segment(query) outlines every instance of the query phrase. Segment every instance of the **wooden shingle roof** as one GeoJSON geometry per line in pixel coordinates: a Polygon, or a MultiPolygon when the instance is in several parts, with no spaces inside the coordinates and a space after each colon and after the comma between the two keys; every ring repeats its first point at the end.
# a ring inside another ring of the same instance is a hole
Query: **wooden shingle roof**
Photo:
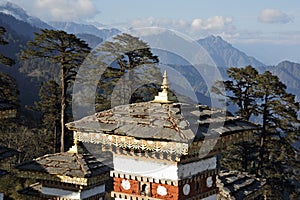
{"type": "Polygon", "coordinates": [[[93,178],[101,176],[109,175],[110,168],[106,165],[101,162],[94,156],[88,153],[76,153],[64,152],[62,153],[58,153],[45,155],[36,159],[16,165],[15,167],[19,172],[20,176],[27,177],[34,176],[41,180],[51,180],[75,184],[84,185],[88,185],[89,181],[93,178]]]}
{"type": "Polygon", "coordinates": [[[137,139],[145,139],[188,143],[193,140],[202,140],[205,136],[217,134],[217,136],[227,135],[244,131],[255,130],[259,130],[258,126],[243,119],[238,117],[230,116],[223,110],[209,108],[208,106],[202,105],[194,105],[178,103],[163,104],[151,102],[145,102],[141,103],[136,103],[128,105],[123,105],[115,107],[111,109],[88,116],[65,125],[71,130],[88,133],[102,133],[123,136],[133,137],[137,139]]]}
{"type": "Polygon", "coordinates": [[[255,175],[251,175],[247,173],[243,172],[235,171],[227,171],[223,170],[218,174],[217,183],[218,188],[219,186],[220,192],[220,198],[218,199],[228,199],[237,200],[242,199],[247,200],[256,198],[263,193],[264,187],[266,183],[266,180],[255,177],[255,175]]]}

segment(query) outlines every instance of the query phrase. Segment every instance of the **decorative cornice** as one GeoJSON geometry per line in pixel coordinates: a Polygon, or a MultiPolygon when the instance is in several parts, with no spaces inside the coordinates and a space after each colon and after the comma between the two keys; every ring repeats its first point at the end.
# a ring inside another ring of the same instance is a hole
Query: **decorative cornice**
{"type": "Polygon", "coordinates": [[[162,141],[149,140],[141,139],[137,139],[133,137],[128,136],[112,135],[101,133],[84,132],[80,132],[78,131],[76,135],[79,141],[97,144],[110,145],[121,148],[126,148],[136,150],[147,151],[151,151],[155,152],[172,154],[187,155],[188,153],[188,144],[186,143],[175,142],[169,141],[170,142],[162,141]]]}
{"type": "Polygon", "coordinates": [[[109,179],[110,179],[109,174],[109,172],[93,177],[89,178],[84,178],[72,177],[68,176],[56,175],[48,174],[40,172],[24,171],[14,170],[16,173],[18,177],[26,178],[35,177],[35,179],[40,180],[44,180],[53,181],[57,182],[58,186],[60,184],[67,183],[76,185],[87,186],[96,185],[100,183],[102,183],[109,179]]]}
{"type": "Polygon", "coordinates": [[[129,136],[113,135],[95,132],[76,132],[76,136],[78,141],[97,144],[103,144],[101,145],[112,147],[112,146],[116,147],[115,151],[116,153],[131,156],[140,156],[133,151],[144,151],[143,156],[146,156],[150,158],[161,159],[172,161],[180,161],[182,156],[190,156],[191,160],[214,155],[218,154],[220,150],[230,144],[244,141],[248,141],[252,139],[253,135],[256,130],[247,131],[242,131],[238,134],[228,135],[215,139],[214,138],[198,141],[190,143],[192,144],[169,141],[168,142],[164,141],[154,140],[138,139],[129,136]],[[165,153],[169,156],[165,157],[161,153],[165,153]],[[159,153],[158,156],[155,152],[159,153]]]}

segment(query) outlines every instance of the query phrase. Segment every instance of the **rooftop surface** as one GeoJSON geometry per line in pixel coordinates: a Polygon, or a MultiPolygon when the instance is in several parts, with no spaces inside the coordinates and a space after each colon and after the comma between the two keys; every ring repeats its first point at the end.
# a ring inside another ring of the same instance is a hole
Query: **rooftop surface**
{"type": "Polygon", "coordinates": [[[0,146],[0,161],[7,158],[17,155],[18,155],[19,152],[17,150],[3,146],[0,146]]]}
{"type": "Polygon", "coordinates": [[[23,171],[29,171],[45,173],[52,175],[56,175],[80,178],[87,178],[96,176],[104,173],[109,172],[109,168],[93,156],[87,153],[78,154],[74,153],[64,152],[63,153],[49,154],[38,158],[34,160],[23,163],[16,166],[17,169],[23,171]]]}
{"type": "Polygon", "coordinates": [[[218,176],[218,184],[217,184],[220,189],[220,194],[223,195],[223,198],[230,199],[253,199],[257,197],[258,195],[262,194],[263,188],[266,183],[266,180],[257,178],[253,175],[248,174],[248,173],[236,171],[220,171],[219,175],[218,176]]]}
{"type": "Polygon", "coordinates": [[[144,102],[142,103],[135,103],[128,105],[121,105],[108,110],[97,113],[67,124],[65,125],[71,130],[75,130],[81,132],[101,133],[133,137],[137,139],[144,139],[182,142],[187,143],[196,140],[201,140],[205,137],[209,136],[213,137],[217,137],[234,133],[251,130],[258,130],[258,126],[241,118],[228,115],[226,111],[210,108],[205,105],[196,105],[177,103],[166,103],[144,102]]]}

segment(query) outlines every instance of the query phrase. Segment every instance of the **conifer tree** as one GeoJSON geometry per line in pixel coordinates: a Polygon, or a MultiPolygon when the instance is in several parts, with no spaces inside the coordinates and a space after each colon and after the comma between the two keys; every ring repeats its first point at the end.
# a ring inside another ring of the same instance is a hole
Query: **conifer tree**
{"type": "Polygon", "coordinates": [[[134,68],[134,67],[145,64],[149,64],[158,63],[158,56],[153,55],[148,44],[140,39],[124,32],[123,34],[114,36],[112,41],[107,41],[96,49],[96,52],[100,52],[105,55],[105,59],[106,58],[110,57],[111,62],[117,62],[118,65],[121,72],[125,72],[125,70],[134,68]]]}
{"type": "MultiPolygon", "coordinates": [[[[222,81],[216,81],[215,85],[212,88],[212,92],[225,96],[229,99],[229,103],[238,106],[237,114],[247,120],[252,116],[258,114],[257,100],[258,96],[257,91],[257,81],[256,79],[259,73],[256,69],[251,66],[247,66],[244,68],[228,68],[227,73],[230,80],[222,81]],[[224,95],[220,89],[221,88],[225,88],[226,93],[224,95]]],[[[225,157],[229,158],[229,161],[224,159],[222,161],[223,166],[228,166],[232,165],[232,161],[237,162],[236,168],[244,171],[248,171],[252,172],[254,168],[250,166],[255,165],[254,161],[258,154],[253,149],[258,148],[254,141],[246,141],[227,148],[225,153],[225,157]]]]}
{"type": "Polygon", "coordinates": [[[16,81],[14,78],[9,75],[5,73],[0,72],[0,102],[7,103],[17,107],[19,106],[19,102],[18,98],[19,92],[16,81]]]}
{"type": "Polygon", "coordinates": [[[60,114],[61,126],[61,146],[60,150],[63,152],[65,149],[64,145],[65,129],[65,116],[67,104],[66,99],[67,91],[68,87],[75,77],[78,68],[85,58],[90,51],[90,49],[87,44],[83,41],[79,39],[73,34],[69,34],[63,31],[43,29],[40,33],[35,33],[35,36],[33,40],[28,42],[27,47],[21,54],[21,59],[42,58],[47,58],[51,62],[58,64],[60,70],[61,102],[61,110],[60,114]]]}
{"type": "Polygon", "coordinates": [[[257,77],[258,84],[258,88],[259,106],[258,112],[262,118],[262,123],[261,121],[262,128],[260,136],[260,150],[258,172],[261,175],[263,175],[263,166],[265,161],[266,147],[266,143],[267,137],[277,136],[283,139],[283,135],[295,130],[295,124],[298,123],[297,114],[299,110],[299,103],[295,101],[295,95],[290,94],[285,90],[287,89],[286,85],[279,80],[279,78],[268,71],[267,71],[257,77]]]}
{"type": "MultiPolygon", "coordinates": [[[[0,102],[9,104],[15,107],[18,107],[19,103],[18,97],[19,93],[19,92],[16,81],[14,78],[9,75],[5,73],[0,72],[0,102]]],[[[5,56],[1,54],[0,55],[0,63],[9,66],[13,66],[11,65],[15,64],[14,60],[5,56]]],[[[0,26],[0,45],[6,45],[9,43],[5,40],[4,36],[6,32],[5,28],[0,26]]]]}
{"type": "Polygon", "coordinates": [[[53,132],[53,148],[55,154],[57,146],[57,130],[59,129],[60,125],[59,120],[60,122],[60,112],[61,108],[60,97],[61,96],[60,91],[60,86],[54,81],[45,81],[47,82],[42,82],[41,85],[39,92],[39,96],[40,100],[36,102],[35,103],[34,109],[40,111],[42,114],[42,120],[43,128],[49,131],[53,132]]]}
{"type": "MultiPolygon", "coordinates": [[[[299,124],[297,117],[297,113],[299,110],[299,104],[295,99],[295,95],[288,93],[286,85],[279,80],[279,78],[268,71],[259,74],[253,67],[249,66],[245,68],[232,68],[228,69],[229,80],[224,82],[218,81],[213,88],[213,92],[221,93],[219,89],[220,84],[225,84],[227,94],[222,94],[228,97],[231,103],[235,103],[238,107],[238,114],[248,119],[256,115],[256,120],[261,124],[261,129],[258,134],[257,144],[258,148],[253,148],[247,153],[256,152],[257,159],[252,161],[259,163],[255,169],[256,173],[261,176],[267,178],[268,186],[270,190],[268,194],[272,195],[275,191],[278,192],[277,197],[287,191],[291,184],[295,181],[290,178],[295,175],[291,175],[293,168],[296,164],[297,153],[293,148],[289,140],[290,137],[294,138],[297,133],[297,124],[299,124]]],[[[249,156],[243,153],[244,147],[241,154],[241,146],[237,145],[231,149],[231,153],[228,157],[233,163],[237,161],[244,165],[249,156]]],[[[227,166],[231,165],[226,162],[227,166]]]]}
{"type": "MultiPolygon", "coordinates": [[[[13,66],[11,65],[15,64],[14,60],[1,54],[0,55],[0,63],[1,63],[8,66],[13,66]]],[[[4,36],[6,32],[6,29],[5,28],[0,26],[0,45],[6,45],[9,43],[5,40],[4,36]]]]}
{"type": "MultiPolygon", "coordinates": [[[[148,44],[140,39],[129,34],[123,33],[123,34],[115,36],[112,41],[106,41],[94,51],[100,55],[97,59],[101,61],[98,65],[101,65],[106,68],[99,82],[98,87],[98,94],[99,94],[96,98],[96,103],[98,104],[96,110],[102,110],[107,109],[111,106],[109,101],[111,97],[112,92],[115,88],[114,87],[121,78],[127,73],[127,77],[125,84],[130,87],[134,85],[138,82],[141,77],[137,77],[142,74],[143,81],[150,79],[154,80],[158,78],[161,79],[159,70],[154,65],[160,61],[157,56],[153,55],[148,44]],[[139,72],[139,74],[134,70],[139,68],[141,66],[143,66],[146,73],[139,72]],[[103,60],[105,62],[103,65],[103,60]]],[[[122,98],[126,99],[128,98],[121,95],[131,95],[134,91],[118,91],[118,96],[121,100],[122,98]]],[[[131,88],[127,88],[128,90],[133,89],[131,88]]]]}
{"type": "Polygon", "coordinates": [[[256,79],[258,75],[258,71],[251,66],[247,66],[244,68],[230,68],[226,71],[230,79],[223,82],[224,81],[216,81],[215,85],[212,88],[212,92],[223,95],[228,98],[230,102],[238,106],[237,114],[249,121],[250,115],[257,115],[257,105],[256,101],[258,97],[257,90],[257,81],[256,79]],[[222,94],[220,88],[225,87],[226,93],[222,94]]]}

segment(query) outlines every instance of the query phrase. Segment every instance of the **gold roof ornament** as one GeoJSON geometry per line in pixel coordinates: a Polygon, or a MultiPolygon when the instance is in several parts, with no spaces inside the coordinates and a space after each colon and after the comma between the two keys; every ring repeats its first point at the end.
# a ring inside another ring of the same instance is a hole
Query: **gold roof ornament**
{"type": "Polygon", "coordinates": [[[74,130],[73,137],[74,143],[73,141],[74,145],[67,151],[69,153],[78,154],[78,141],[76,132],[74,130]]]}
{"type": "Polygon", "coordinates": [[[167,71],[165,70],[164,72],[162,86],[161,85],[162,91],[163,92],[159,92],[157,97],[156,95],[155,98],[153,101],[153,102],[162,103],[170,103],[174,102],[170,100],[168,88],[169,88],[168,83],[167,71]]]}

